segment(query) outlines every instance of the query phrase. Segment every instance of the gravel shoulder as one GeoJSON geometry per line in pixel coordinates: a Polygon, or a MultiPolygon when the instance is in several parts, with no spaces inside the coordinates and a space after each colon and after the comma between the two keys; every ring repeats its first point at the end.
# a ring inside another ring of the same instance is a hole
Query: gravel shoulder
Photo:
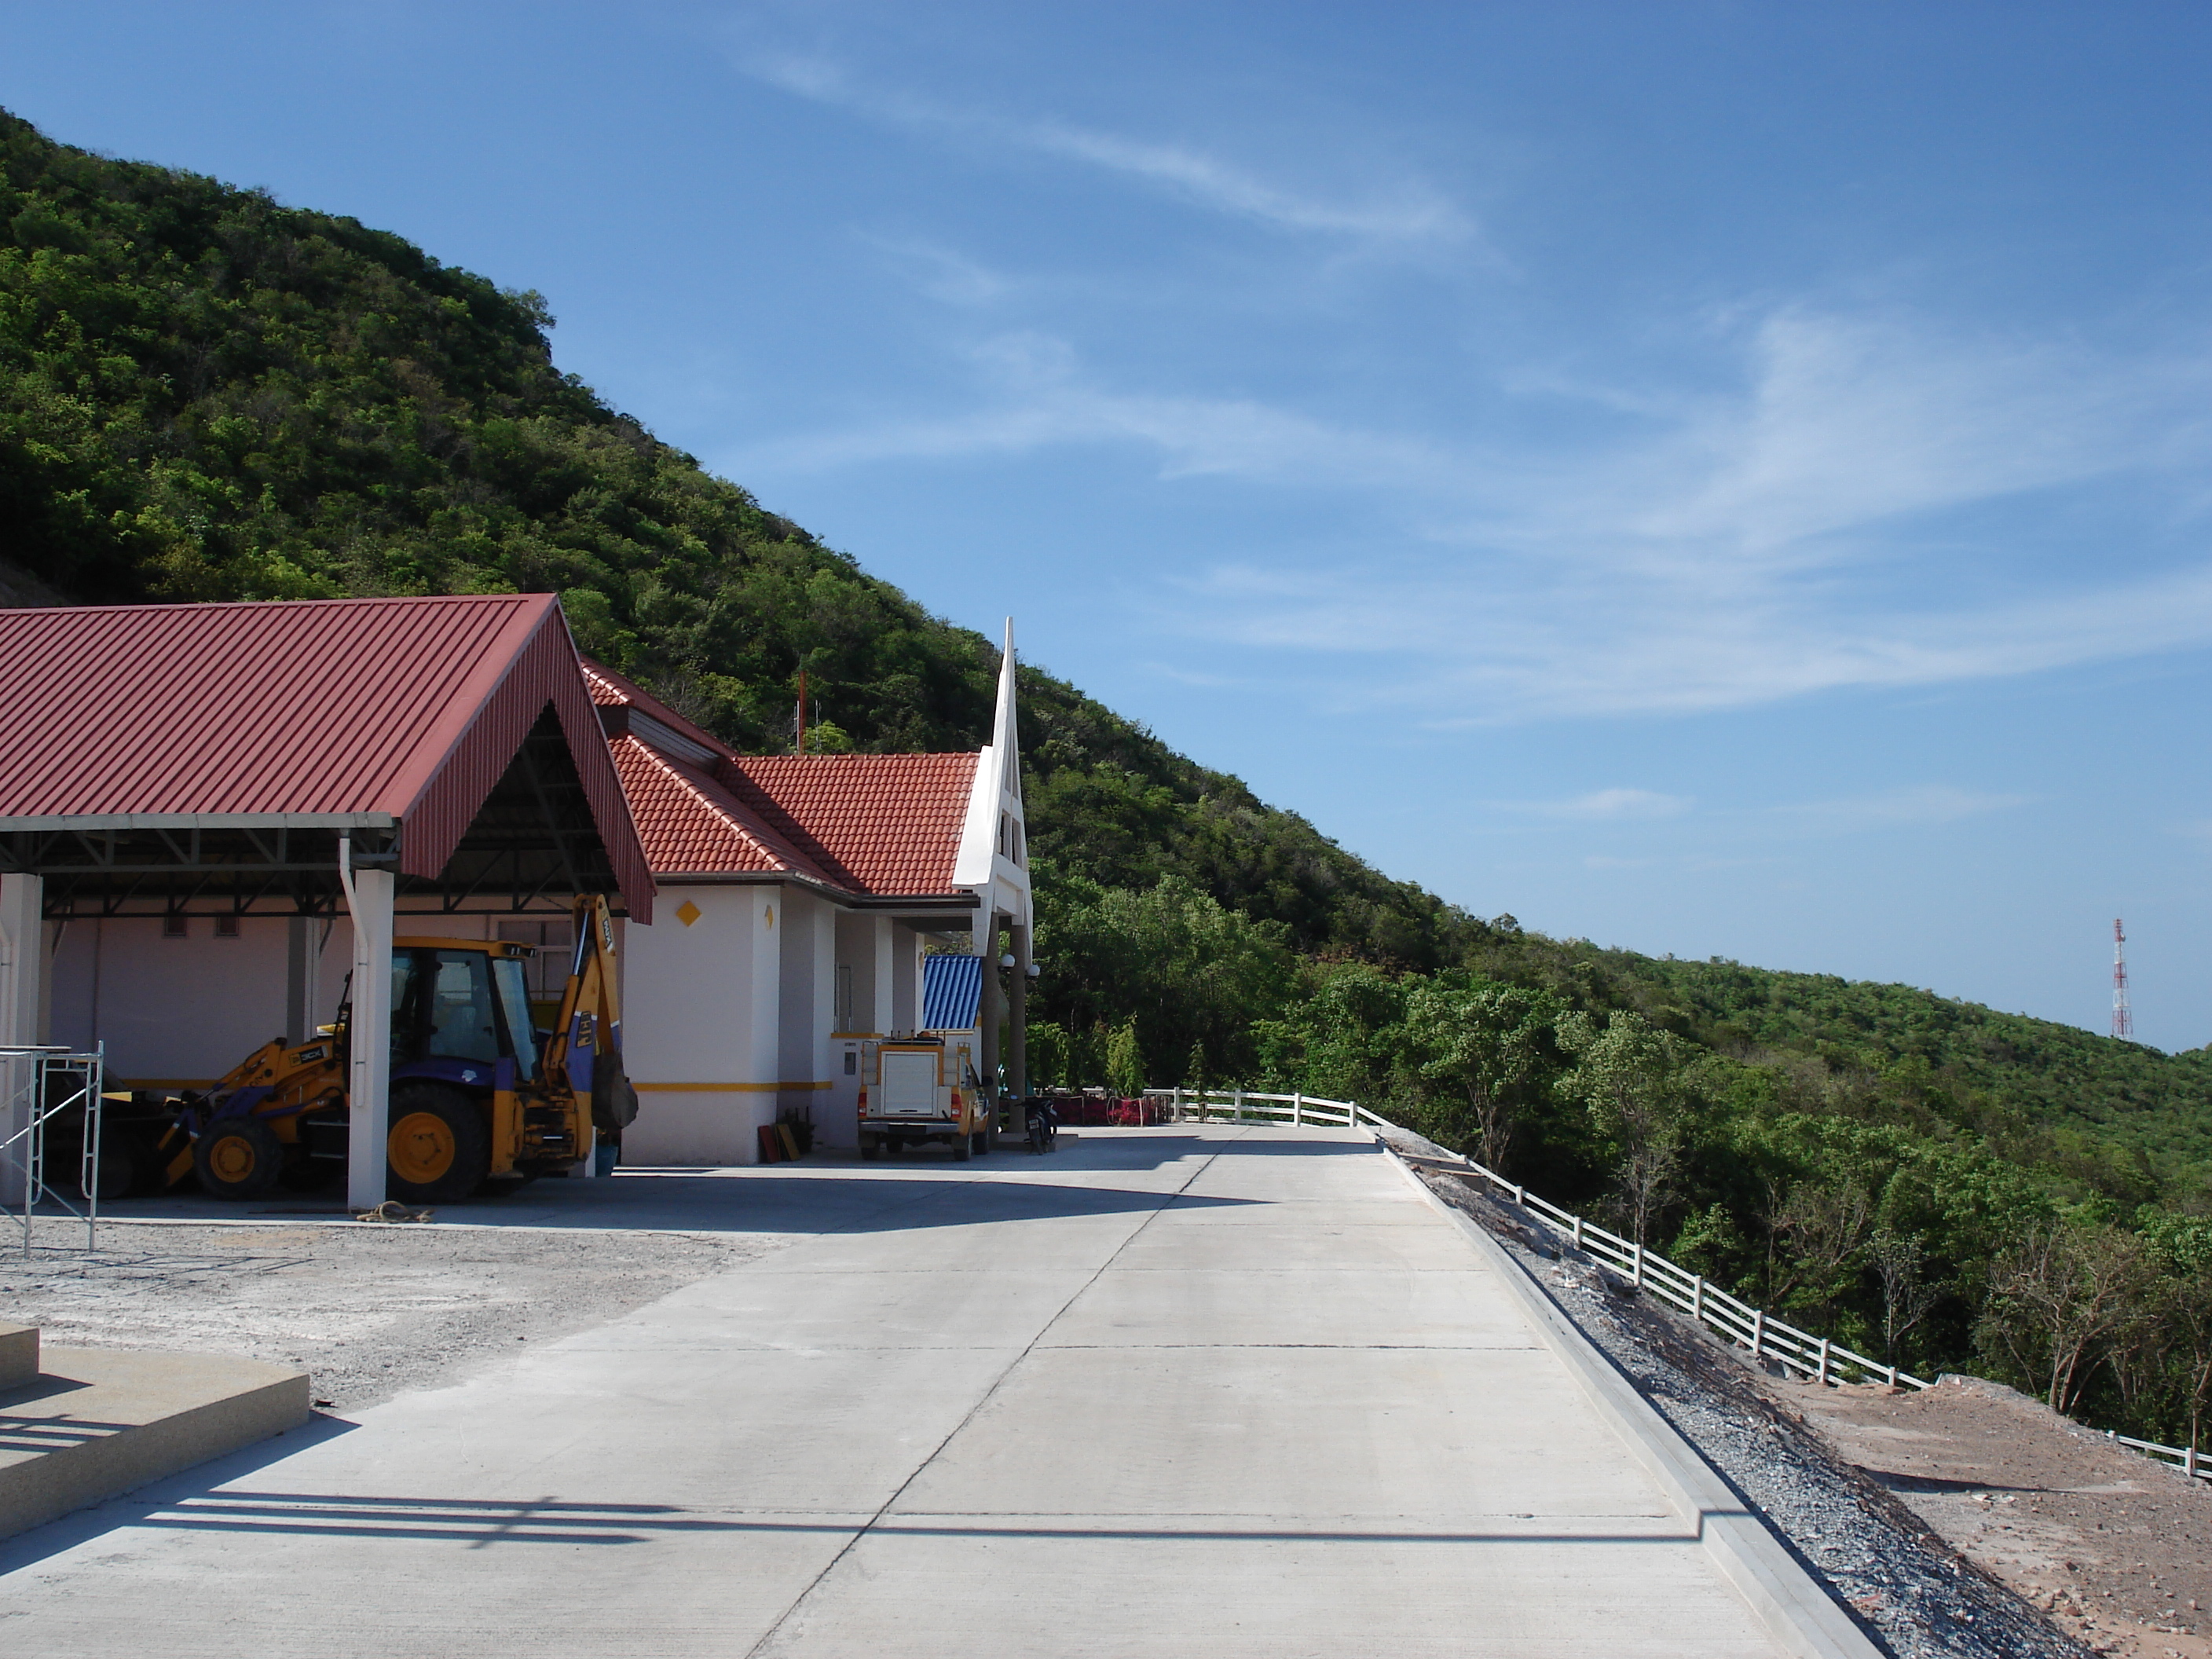
{"type": "MultiPolygon", "coordinates": [[[[344,1413],[412,1389],[449,1384],[520,1343],[544,1340],[603,1323],[691,1282],[735,1268],[790,1242],[775,1237],[407,1224],[285,1223],[256,1225],[103,1221],[96,1254],[53,1248],[0,1253],[0,1322],[36,1325],[54,1346],[222,1352],[298,1366],[310,1372],[316,1406],[344,1413]]],[[[82,1239],[73,1224],[40,1221],[40,1245],[63,1246],[82,1239]]]]}
{"type": "MultiPolygon", "coordinates": [[[[1960,1548],[1771,1390],[1768,1380],[1707,1331],[1638,1295],[1520,1211],[1492,1200],[1467,1180],[1425,1168],[1418,1173],[1438,1196],[1480,1223],[1505,1245],[1568,1316],[1762,1516],[1775,1534],[1897,1659],[2075,1659],[2090,1650],[1981,1561],[1960,1548]]],[[[1432,1157],[1433,1150],[1407,1136],[1402,1150],[1432,1157]]]]}

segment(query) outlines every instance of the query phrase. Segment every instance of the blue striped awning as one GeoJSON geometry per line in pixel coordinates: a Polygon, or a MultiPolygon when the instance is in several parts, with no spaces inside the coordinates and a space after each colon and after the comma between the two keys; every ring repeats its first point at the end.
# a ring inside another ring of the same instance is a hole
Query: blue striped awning
{"type": "Polygon", "coordinates": [[[931,954],[923,958],[924,1012],[922,1029],[929,1030],[966,1030],[978,1028],[981,979],[981,957],[974,955],[931,954]]]}

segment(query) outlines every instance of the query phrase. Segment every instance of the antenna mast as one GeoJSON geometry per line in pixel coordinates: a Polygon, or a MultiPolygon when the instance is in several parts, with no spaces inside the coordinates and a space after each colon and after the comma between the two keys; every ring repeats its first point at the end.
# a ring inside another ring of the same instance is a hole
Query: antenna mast
{"type": "Polygon", "coordinates": [[[2133,1031],[2128,976],[2124,951],[2125,936],[2122,921],[2116,918],[2113,929],[2114,953],[2112,976],[2113,986],[2111,1035],[2116,1038],[2132,1040],[2133,1031]]]}

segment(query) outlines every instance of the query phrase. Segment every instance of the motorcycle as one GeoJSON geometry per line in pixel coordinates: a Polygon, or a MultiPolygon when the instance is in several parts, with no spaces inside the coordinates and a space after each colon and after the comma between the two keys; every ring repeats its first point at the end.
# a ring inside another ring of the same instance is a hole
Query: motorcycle
{"type": "Polygon", "coordinates": [[[1041,1155],[1052,1150],[1056,1143],[1057,1114],[1051,1101],[1048,1097],[1032,1097],[1024,1101],[1025,1129],[1030,1147],[1033,1154],[1041,1155]]]}

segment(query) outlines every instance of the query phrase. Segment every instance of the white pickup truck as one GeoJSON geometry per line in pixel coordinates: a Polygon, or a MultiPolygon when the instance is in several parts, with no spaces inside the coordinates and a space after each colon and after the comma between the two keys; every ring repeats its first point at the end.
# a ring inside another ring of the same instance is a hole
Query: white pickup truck
{"type": "Polygon", "coordinates": [[[989,1151],[992,1127],[986,1096],[975,1066],[975,1033],[959,1032],[885,1038],[863,1046],[858,1103],[859,1143],[864,1160],[931,1142],[945,1142],[957,1161],[989,1151]]]}

